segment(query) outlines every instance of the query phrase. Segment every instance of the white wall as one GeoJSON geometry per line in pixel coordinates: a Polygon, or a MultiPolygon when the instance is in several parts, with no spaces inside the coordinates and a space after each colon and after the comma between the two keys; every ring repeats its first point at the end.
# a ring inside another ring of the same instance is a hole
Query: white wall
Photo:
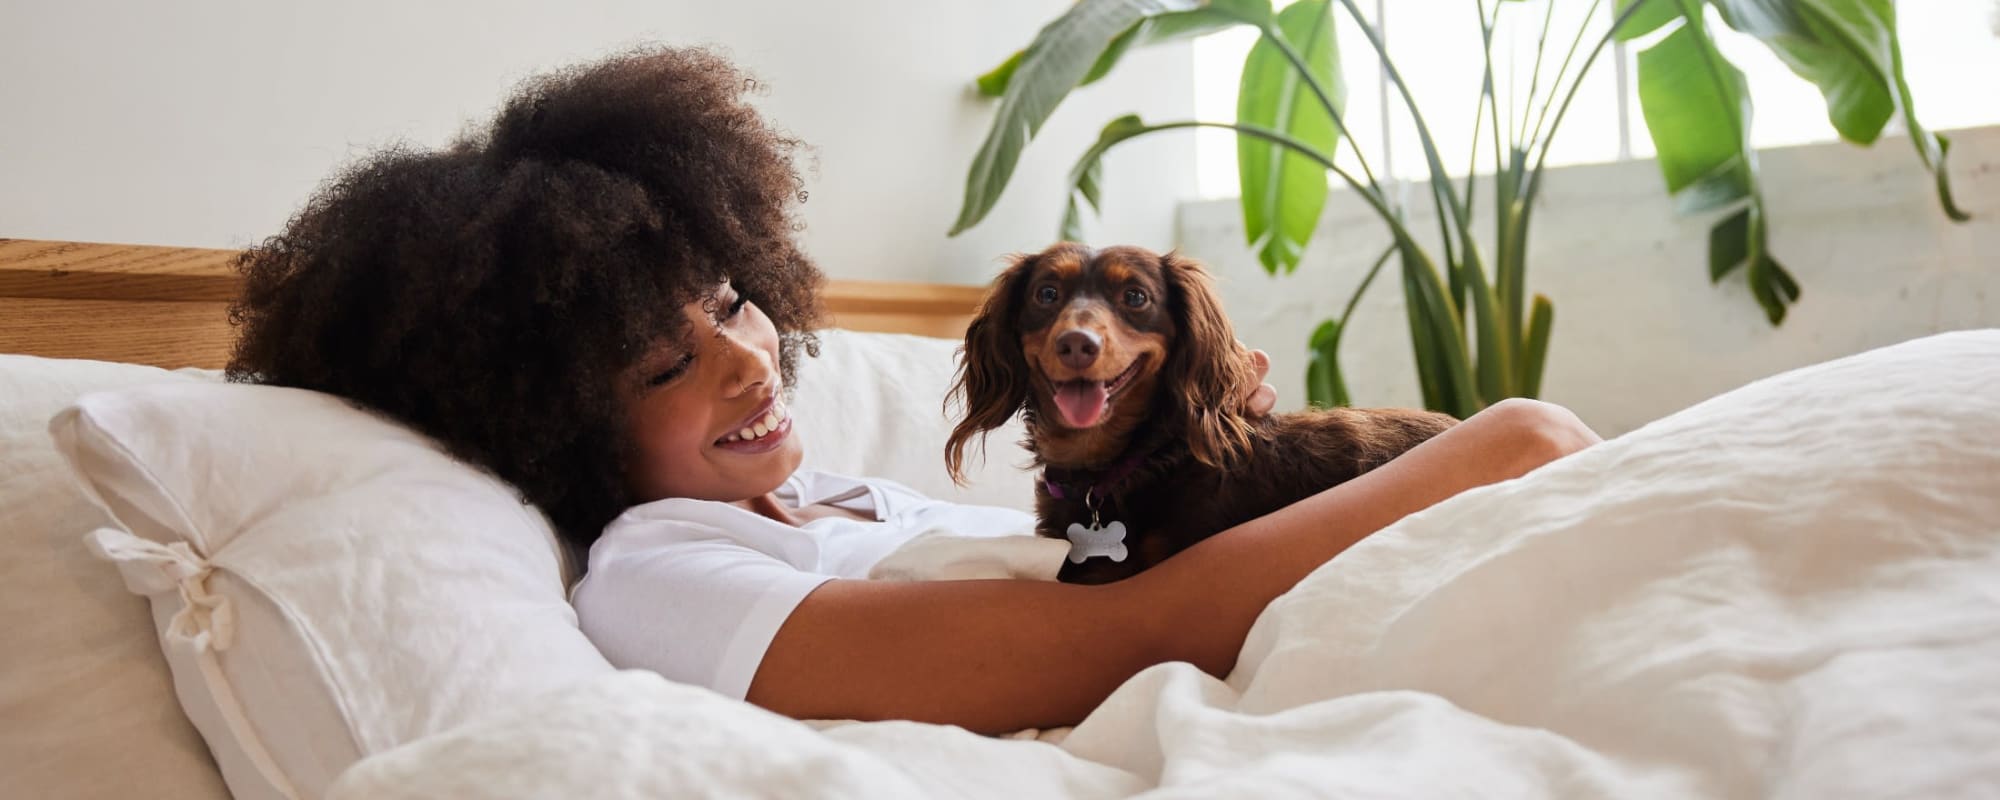
{"type": "MultiPolygon", "coordinates": [[[[1837,143],[1771,150],[1761,154],[1775,253],[1804,287],[1782,328],[1769,327],[1739,272],[1716,287],[1706,277],[1706,235],[1712,219],[1674,216],[1653,161],[1551,169],[1530,237],[1529,289],[1550,295],[1556,315],[1542,397],[1570,406],[1605,434],[1619,434],[1715,394],[1784,370],[1939,331],[2000,325],[2000,126],[1952,132],[1951,171],[1959,204],[1976,217],[1967,224],[1946,221],[1906,139],[1889,138],[1866,150],[1837,143]]],[[[1283,407],[1303,405],[1306,338],[1319,322],[1337,312],[1388,239],[1380,223],[1352,193],[1336,192],[1297,274],[1268,278],[1242,243],[1240,211],[1234,199],[1189,203],[1180,214],[1184,251],[1205,261],[1222,276],[1227,308],[1244,340],[1272,352],[1283,407]]],[[[1341,350],[1349,387],[1358,405],[1420,405],[1399,282],[1393,261],[1366,294],[1341,350]]],[[[1411,230],[1431,236],[1438,227],[1427,206],[1412,213],[1411,230]]]]}
{"type": "MultiPolygon", "coordinates": [[[[397,139],[442,146],[465,123],[487,117],[510,86],[527,75],[646,41],[722,45],[769,89],[759,103],[777,123],[816,147],[804,212],[806,248],[835,277],[984,283],[1004,252],[1039,249],[1055,237],[1067,170],[1105,121],[1130,109],[1153,119],[1185,117],[1192,111],[1191,50],[1186,44],[1137,52],[1111,79],[1072,98],[1051,120],[988,222],[955,240],[944,237],[959,208],[965,171],[986,130],[991,106],[969,94],[970,79],[1006,56],[1069,5],[1068,0],[992,0],[980,3],[603,0],[584,2],[485,0],[306,2],[92,0],[6,1],[0,17],[0,237],[239,247],[274,233],[330,170],[374,146],[397,139]]],[[[1175,203],[1193,193],[1192,138],[1163,136],[1129,145],[1110,157],[1102,239],[1171,245],[1175,203]]]]}

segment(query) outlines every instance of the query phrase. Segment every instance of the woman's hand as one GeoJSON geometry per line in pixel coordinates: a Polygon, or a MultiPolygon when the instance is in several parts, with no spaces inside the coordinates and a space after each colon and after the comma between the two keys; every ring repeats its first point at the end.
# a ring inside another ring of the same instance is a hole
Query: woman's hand
{"type": "Polygon", "coordinates": [[[1277,403],[1277,394],[1275,388],[1265,380],[1271,368],[1271,359],[1265,351],[1247,348],[1238,340],[1238,346],[1246,353],[1259,382],[1244,399],[1244,411],[1247,416],[1262,417],[1271,413],[1277,403]]]}

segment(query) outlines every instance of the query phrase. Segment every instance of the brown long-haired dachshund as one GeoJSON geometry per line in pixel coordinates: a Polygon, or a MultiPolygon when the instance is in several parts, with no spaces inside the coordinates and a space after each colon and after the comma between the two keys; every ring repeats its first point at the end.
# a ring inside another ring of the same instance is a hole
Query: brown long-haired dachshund
{"type": "Polygon", "coordinates": [[[1404,409],[1331,409],[1250,418],[1241,407],[1260,379],[1225,318],[1207,272],[1192,260],[1129,246],[1096,249],[1065,242],[1017,260],[998,278],[969,329],[952,395],[964,414],[947,442],[946,463],[955,479],[962,479],[966,445],[1021,413],[1026,423],[1029,449],[1043,473],[1037,489],[1038,534],[1071,540],[1072,550],[1059,578],[1070,583],[1104,583],[1132,575],[1219,531],[1283,507],[1381,465],[1457,422],[1446,414],[1404,409]]]}

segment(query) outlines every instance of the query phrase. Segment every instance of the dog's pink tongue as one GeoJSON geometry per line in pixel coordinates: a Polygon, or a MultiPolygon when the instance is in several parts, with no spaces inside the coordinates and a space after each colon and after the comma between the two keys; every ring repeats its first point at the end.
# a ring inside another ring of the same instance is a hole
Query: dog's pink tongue
{"type": "Polygon", "coordinates": [[[1061,384],[1057,387],[1054,399],[1067,426],[1077,429],[1087,428],[1095,424],[1104,411],[1107,401],[1107,391],[1104,383],[1095,381],[1083,382],[1079,381],[1061,384]]]}

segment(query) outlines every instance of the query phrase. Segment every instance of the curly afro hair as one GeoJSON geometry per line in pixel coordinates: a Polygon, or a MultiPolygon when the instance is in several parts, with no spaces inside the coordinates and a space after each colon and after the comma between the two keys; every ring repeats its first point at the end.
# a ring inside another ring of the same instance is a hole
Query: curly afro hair
{"type": "Polygon", "coordinates": [[[805,199],[791,153],[801,145],[767,125],[742,96],[756,85],[714,52],[652,48],[534,78],[517,89],[491,124],[440,152],[395,147],[351,165],[322,186],[281,232],[240,256],[245,285],[229,314],[241,333],[227,371],[232,380],[291,386],[337,394],[399,420],[435,439],[455,456],[491,470],[544,512],[571,547],[587,548],[608,521],[634,502],[623,475],[633,451],[625,436],[625,399],[616,382],[653,343],[686,335],[685,303],[707,297],[724,279],[767,313],[783,336],[782,365],[788,386],[801,347],[816,354],[821,274],[794,242],[794,203],[805,199]]]}

